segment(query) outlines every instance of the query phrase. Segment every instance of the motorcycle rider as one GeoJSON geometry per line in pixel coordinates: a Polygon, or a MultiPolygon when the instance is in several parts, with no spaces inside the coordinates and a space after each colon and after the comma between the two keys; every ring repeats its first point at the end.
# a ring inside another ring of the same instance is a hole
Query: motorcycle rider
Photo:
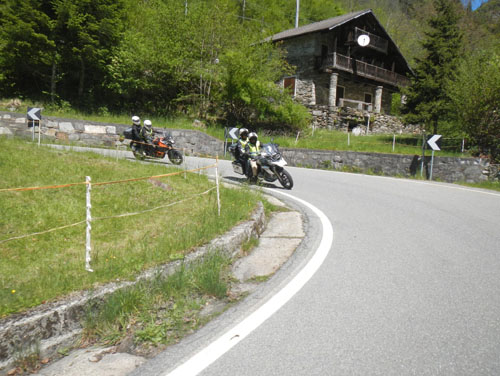
{"type": "MultiPolygon", "coordinates": [[[[140,119],[138,116],[134,115],[131,120],[132,120],[132,139],[135,141],[141,141],[142,139],[142,129],[140,121],[140,119]]],[[[132,146],[134,149],[136,146],[134,143],[132,146]]]]}
{"type": "Polygon", "coordinates": [[[248,143],[248,136],[249,132],[248,129],[244,128],[240,128],[239,133],[240,136],[237,142],[236,148],[235,151],[235,159],[240,162],[241,165],[245,174],[246,171],[246,167],[248,158],[245,153],[245,148],[248,143]]]}
{"type": "Polygon", "coordinates": [[[245,147],[245,153],[248,157],[249,166],[246,167],[251,168],[252,174],[251,178],[256,179],[257,177],[257,165],[256,160],[260,153],[260,141],[258,140],[258,136],[256,132],[251,132],[248,136],[248,142],[245,147]]]}
{"type": "Polygon", "coordinates": [[[150,150],[154,150],[153,138],[153,134],[152,123],[150,120],[146,119],[147,120],[144,120],[141,134],[142,138],[143,141],[149,145],[146,146],[152,149],[150,150]]]}

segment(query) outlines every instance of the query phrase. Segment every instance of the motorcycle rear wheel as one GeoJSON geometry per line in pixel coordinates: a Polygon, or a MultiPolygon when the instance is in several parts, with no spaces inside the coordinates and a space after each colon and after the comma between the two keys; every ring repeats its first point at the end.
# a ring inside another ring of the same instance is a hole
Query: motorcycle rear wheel
{"type": "Polygon", "coordinates": [[[278,173],[278,177],[280,182],[284,188],[289,190],[292,189],[293,185],[293,180],[291,176],[287,171],[283,169],[283,170],[278,173]]]}
{"type": "Polygon", "coordinates": [[[182,163],[183,161],[183,156],[181,152],[177,150],[173,149],[172,149],[168,151],[168,157],[171,162],[176,165],[178,165],[182,163]]]}

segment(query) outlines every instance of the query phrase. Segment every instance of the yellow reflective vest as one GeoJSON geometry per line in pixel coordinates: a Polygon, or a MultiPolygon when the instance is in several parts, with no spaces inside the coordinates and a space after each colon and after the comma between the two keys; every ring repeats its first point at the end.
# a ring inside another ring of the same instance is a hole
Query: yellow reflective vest
{"type": "Polygon", "coordinates": [[[255,155],[259,153],[260,151],[260,141],[257,141],[255,145],[251,143],[248,143],[248,151],[250,155],[255,155]]]}

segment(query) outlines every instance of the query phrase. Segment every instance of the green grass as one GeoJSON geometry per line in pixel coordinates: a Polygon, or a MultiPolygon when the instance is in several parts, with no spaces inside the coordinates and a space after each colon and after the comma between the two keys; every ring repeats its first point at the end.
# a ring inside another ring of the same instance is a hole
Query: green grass
{"type": "MultiPolygon", "coordinates": [[[[222,212],[218,218],[215,190],[207,194],[170,207],[134,216],[92,221],[92,273],[85,271],[85,224],[36,236],[5,242],[1,241],[17,236],[34,233],[85,220],[85,185],[78,185],[68,188],[14,192],[0,192],[0,297],[0,317],[32,307],[75,291],[118,279],[132,279],[144,269],[179,258],[194,248],[225,232],[238,222],[247,218],[260,198],[247,190],[238,190],[221,187],[222,212]]],[[[84,182],[87,175],[92,177],[92,183],[158,175],[179,170],[153,164],[147,165],[97,156],[91,153],[75,153],[40,147],[28,142],[0,137],[0,188],[27,187],[84,182]]],[[[92,187],[92,218],[111,216],[148,209],[182,200],[212,188],[215,184],[202,175],[194,174],[181,175],[158,179],[162,185],[143,180],[136,182],[92,187]]]]}
{"type": "Polygon", "coordinates": [[[228,290],[227,280],[230,260],[218,252],[212,252],[188,268],[183,264],[177,272],[168,277],[159,277],[150,281],[141,281],[137,285],[117,292],[108,297],[100,307],[89,307],[87,316],[84,325],[84,336],[87,340],[105,342],[109,344],[115,344],[127,335],[133,336],[134,342],[139,343],[143,342],[155,345],[162,344],[166,345],[176,342],[186,334],[204,324],[209,318],[200,316],[200,311],[213,296],[224,300],[228,290]]]}
{"type": "Polygon", "coordinates": [[[483,181],[485,182],[475,183],[460,183],[463,185],[476,188],[488,189],[491,190],[500,191],[500,181],[483,181]]]}

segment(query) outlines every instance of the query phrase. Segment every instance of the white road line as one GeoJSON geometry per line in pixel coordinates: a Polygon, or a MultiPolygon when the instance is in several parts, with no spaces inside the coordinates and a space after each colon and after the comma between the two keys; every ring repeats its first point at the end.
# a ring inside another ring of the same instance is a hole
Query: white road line
{"type": "Polygon", "coordinates": [[[327,256],[331,248],[333,240],[333,231],[331,223],[325,214],[313,205],[305,201],[286,193],[273,190],[273,192],[282,194],[306,206],[314,212],[319,218],[321,222],[323,235],[317,250],[313,256],[302,270],[281,290],[255,311],[234,327],[175,369],[171,372],[164,375],[173,376],[192,376],[197,375],[243,339],[270,317],[295,295],[309,280],[319,268],[327,256]]]}

